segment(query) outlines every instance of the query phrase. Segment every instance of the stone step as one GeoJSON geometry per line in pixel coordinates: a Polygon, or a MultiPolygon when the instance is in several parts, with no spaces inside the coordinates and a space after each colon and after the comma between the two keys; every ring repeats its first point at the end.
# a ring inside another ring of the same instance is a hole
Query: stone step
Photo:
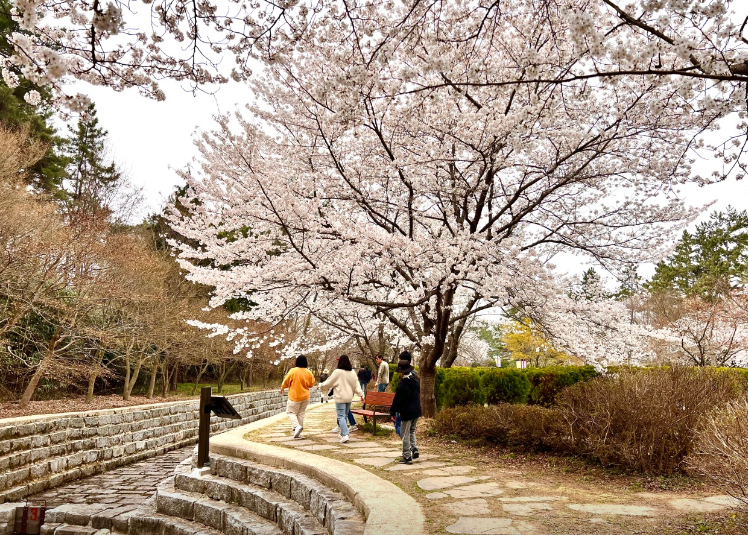
{"type": "Polygon", "coordinates": [[[327,535],[322,528],[315,531],[306,529],[314,519],[309,514],[292,515],[290,511],[280,512],[270,500],[261,509],[263,515],[255,513],[253,507],[258,507],[254,495],[237,495],[236,501],[214,499],[205,495],[176,489],[171,485],[164,483],[159,487],[156,497],[156,509],[159,514],[170,517],[174,517],[204,525],[227,535],[251,534],[256,535],[327,535]]]}
{"type": "MultiPolygon", "coordinates": [[[[224,533],[193,521],[158,513],[153,504],[146,504],[128,514],[125,522],[115,523],[112,533],[118,535],[225,535],[224,533]]],[[[233,535],[254,535],[251,531],[239,529],[227,532],[233,535]]]]}
{"type": "Polygon", "coordinates": [[[175,474],[175,487],[205,494],[213,487],[224,496],[229,496],[229,487],[243,485],[272,491],[302,507],[313,515],[329,534],[343,533],[344,527],[347,534],[363,533],[365,522],[362,514],[340,492],[330,489],[317,480],[295,471],[267,466],[244,460],[215,454],[211,454],[211,471],[214,476],[199,476],[194,472],[186,472],[186,462],[177,467],[175,474]]]}
{"type": "Polygon", "coordinates": [[[61,524],[51,523],[49,524],[45,523],[41,530],[41,535],[110,535],[110,531],[106,529],[99,529],[91,527],[63,523],[61,524]]]}

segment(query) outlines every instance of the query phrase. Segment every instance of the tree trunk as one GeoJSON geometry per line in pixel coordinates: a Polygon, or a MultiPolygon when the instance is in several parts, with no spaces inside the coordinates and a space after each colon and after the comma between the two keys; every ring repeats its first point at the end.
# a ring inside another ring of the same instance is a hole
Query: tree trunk
{"type": "Polygon", "coordinates": [[[40,380],[44,374],[46,366],[47,357],[42,361],[39,365],[33,375],[22,396],[19,401],[19,405],[22,409],[27,407],[37,387],[40,380]]]}
{"type": "Polygon", "coordinates": [[[89,378],[89,382],[88,386],[86,399],[86,403],[91,403],[93,399],[94,395],[94,390],[95,382],[99,374],[100,367],[103,360],[104,350],[98,349],[95,356],[94,361],[92,372],[89,378]]]}
{"type": "Polygon", "coordinates": [[[177,391],[178,383],[178,375],[180,370],[179,368],[179,364],[176,364],[171,375],[170,388],[168,389],[172,392],[177,391]]]}
{"type": "Polygon", "coordinates": [[[428,366],[424,364],[419,369],[418,374],[420,381],[420,392],[422,413],[423,417],[430,418],[435,417],[437,410],[435,395],[436,366],[428,366]]]}
{"type": "Polygon", "coordinates": [[[130,360],[129,355],[125,354],[125,379],[123,389],[123,400],[128,401],[130,396],[130,391],[128,388],[130,384],[131,369],[130,368],[130,360]]]}
{"type": "Polygon", "coordinates": [[[34,394],[40,380],[46,371],[46,369],[51,363],[55,356],[55,351],[59,338],[60,327],[57,327],[53,335],[48,349],[34,373],[22,396],[19,401],[19,406],[22,408],[26,408],[34,394]]]}
{"type": "Polygon", "coordinates": [[[168,390],[170,379],[170,372],[168,362],[168,357],[165,357],[164,361],[161,366],[161,375],[162,379],[161,392],[161,397],[166,398],[168,394],[168,390]]]}
{"type": "MultiPolygon", "coordinates": [[[[139,359],[134,371],[131,376],[129,382],[126,382],[125,387],[123,398],[126,400],[129,400],[131,396],[133,390],[138,378],[140,370],[142,366],[143,360],[139,359]]],[[[127,361],[128,373],[129,375],[129,357],[127,361]]]]}
{"type": "Polygon", "coordinates": [[[159,366],[158,360],[154,356],[154,361],[152,365],[147,396],[148,399],[152,399],[154,395],[156,379],[157,374],[159,366]]]}
{"type": "Polygon", "coordinates": [[[209,365],[209,362],[206,360],[204,365],[203,366],[200,370],[197,376],[193,385],[193,387],[191,395],[195,395],[201,378],[209,365]]]}
{"type": "MultiPolygon", "coordinates": [[[[386,349],[386,341],[384,329],[385,325],[384,321],[380,321],[378,325],[378,335],[377,354],[384,356],[386,349]]],[[[374,358],[372,357],[372,362],[376,362],[374,358]]],[[[375,357],[376,355],[372,356],[375,357]]]]}
{"type": "Polygon", "coordinates": [[[226,365],[225,362],[219,365],[218,369],[219,371],[217,379],[217,393],[221,394],[223,390],[223,386],[224,382],[226,365]]]}

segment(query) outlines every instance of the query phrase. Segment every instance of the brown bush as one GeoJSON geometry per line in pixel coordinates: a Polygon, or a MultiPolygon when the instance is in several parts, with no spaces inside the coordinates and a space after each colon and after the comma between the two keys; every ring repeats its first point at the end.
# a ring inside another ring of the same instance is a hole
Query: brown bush
{"type": "Polygon", "coordinates": [[[736,375],[702,368],[677,368],[623,371],[614,376],[602,377],[574,385],[561,393],[557,399],[557,410],[566,423],[565,438],[569,449],[578,453],[590,454],[600,460],[603,465],[635,469],[652,474],[665,474],[683,470],[685,458],[692,450],[698,420],[717,406],[740,398],[745,389],[736,375]]]}
{"type": "Polygon", "coordinates": [[[545,407],[513,404],[499,404],[486,407],[475,405],[445,409],[438,413],[433,424],[433,430],[440,435],[450,435],[465,439],[481,439],[501,445],[520,446],[530,449],[544,450],[553,448],[563,428],[559,426],[560,418],[556,411],[545,407]]]}
{"type": "Polygon", "coordinates": [[[690,470],[709,479],[726,492],[737,499],[742,513],[748,513],[748,399],[727,404],[712,411],[703,418],[698,426],[693,450],[688,459],[688,466],[690,470]]]}

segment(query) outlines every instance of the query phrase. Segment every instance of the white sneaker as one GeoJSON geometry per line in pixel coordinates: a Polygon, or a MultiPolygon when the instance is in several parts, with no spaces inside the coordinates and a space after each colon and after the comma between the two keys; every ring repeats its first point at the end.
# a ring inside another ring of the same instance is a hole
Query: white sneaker
{"type": "Polygon", "coordinates": [[[349,436],[347,435],[340,437],[340,443],[347,443],[349,440],[349,436]]]}
{"type": "Polygon", "coordinates": [[[339,426],[336,426],[330,430],[332,431],[330,432],[335,433],[339,433],[340,431],[340,430],[339,426]]]}
{"type": "Polygon", "coordinates": [[[349,427],[349,431],[351,432],[356,431],[360,430],[359,429],[357,425],[352,425],[354,426],[349,427]]]}
{"type": "Polygon", "coordinates": [[[295,438],[299,438],[300,435],[303,428],[303,426],[299,425],[294,428],[294,432],[293,437],[295,438]]]}

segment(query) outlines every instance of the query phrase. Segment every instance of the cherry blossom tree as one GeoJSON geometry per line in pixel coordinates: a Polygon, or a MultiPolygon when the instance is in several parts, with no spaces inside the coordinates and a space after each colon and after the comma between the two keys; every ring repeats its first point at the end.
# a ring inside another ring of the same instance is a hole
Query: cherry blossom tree
{"type": "MultiPolygon", "coordinates": [[[[694,136],[715,124],[725,113],[721,106],[702,106],[700,98],[658,78],[637,77],[556,83],[558,68],[580,45],[557,37],[576,32],[568,13],[516,1],[508,11],[467,10],[464,6],[357,5],[307,27],[294,54],[280,54],[249,82],[256,103],[245,112],[219,118],[217,129],[198,138],[201,159],[184,176],[195,202],[190,213],[173,215],[174,230],[187,239],[180,245],[181,261],[191,278],[216,288],[212,304],[249,295],[258,304],[245,314],[275,323],[297,312],[329,317],[336,313],[384,317],[418,349],[425,414],[433,414],[435,368],[445,354],[451,334],[475,313],[495,307],[511,307],[552,316],[596,307],[563,304],[546,261],[561,250],[583,254],[610,268],[659,255],[672,230],[694,215],[673,195],[680,184],[691,180],[694,136]],[[458,76],[479,80],[515,80],[530,67],[529,56],[537,59],[532,65],[534,84],[489,83],[468,87],[449,83],[458,76]],[[406,19],[409,31],[380,35],[387,21],[406,19]],[[489,19],[495,35],[485,35],[481,25],[489,19]]],[[[601,326],[612,305],[600,307],[589,325],[601,326]]]]}
{"type": "Polygon", "coordinates": [[[645,304],[650,323],[666,336],[662,337],[663,346],[659,352],[662,360],[680,361],[692,366],[740,366],[748,363],[748,306],[744,290],[737,289],[730,291],[723,291],[720,298],[708,298],[698,295],[684,297],[662,290],[651,293],[645,304]]]}
{"type": "MultiPolygon", "coordinates": [[[[299,0],[278,2],[251,0],[217,1],[167,0],[14,0],[16,26],[8,39],[12,49],[2,51],[3,77],[11,87],[21,78],[54,88],[59,103],[81,112],[89,103],[84,95],[65,95],[64,84],[75,79],[120,90],[133,86],[154,99],[166,98],[158,83],[165,78],[182,81],[194,90],[216,83],[247,79],[257,67],[256,60],[277,62],[304,52],[310,41],[326,37],[327,30],[344,21],[355,39],[361,42],[359,69],[376,73],[389,63],[390,51],[418,42],[424,45],[411,62],[400,62],[395,82],[378,89],[390,96],[444,88],[469,94],[484,87],[559,84],[623,84],[634,78],[677,86],[679,98],[660,103],[667,107],[685,107],[698,114],[702,108],[719,108],[724,113],[746,111],[744,84],[748,81],[747,14],[744,7],[733,0],[517,0],[499,3],[471,0],[467,2],[431,3],[407,2],[399,6],[390,0],[344,1],[299,0]],[[517,67],[510,70],[486,69],[482,54],[496,49],[512,55],[517,67]],[[411,69],[423,60],[428,51],[440,74],[409,85],[411,69]],[[543,32],[525,33],[511,22],[523,17],[544,21],[543,32]],[[451,61],[451,53],[457,50],[475,55],[469,69],[451,61]]],[[[723,176],[740,163],[746,127],[741,118],[738,133],[725,135],[726,142],[736,139],[738,146],[715,144],[713,148],[726,159],[727,168],[716,173],[723,176]]],[[[26,95],[27,102],[38,103],[42,97],[34,89],[26,95]]]]}

